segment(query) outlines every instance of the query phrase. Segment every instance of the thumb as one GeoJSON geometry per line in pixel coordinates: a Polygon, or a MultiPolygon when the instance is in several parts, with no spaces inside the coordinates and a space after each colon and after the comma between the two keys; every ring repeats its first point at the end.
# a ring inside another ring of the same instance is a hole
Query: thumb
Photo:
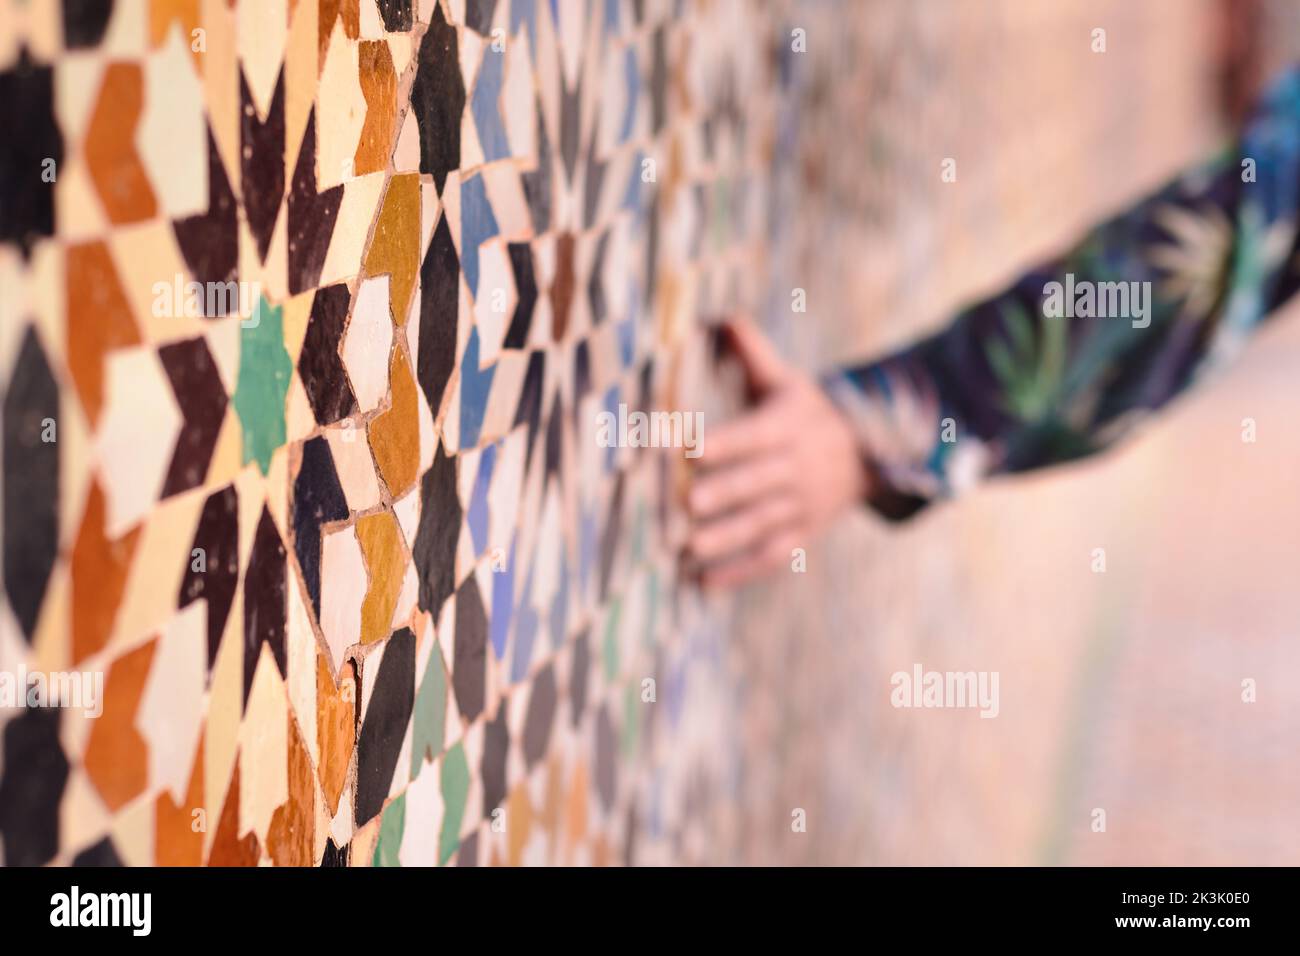
{"type": "Polygon", "coordinates": [[[729,319],[725,325],[732,350],[739,359],[746,373],[751,389],[761,392],[770,390],[781,384],[789,376],[789,367],[769,339],[748,319],[729,319]]]}

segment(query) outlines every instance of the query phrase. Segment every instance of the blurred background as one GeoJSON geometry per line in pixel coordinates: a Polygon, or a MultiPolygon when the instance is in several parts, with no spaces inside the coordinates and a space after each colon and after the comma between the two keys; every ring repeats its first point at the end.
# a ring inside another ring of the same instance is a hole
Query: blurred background
{"type": "MultiPolygon", "coordinates": [[[[1174,405],[1134,441],[1080,465],[997,482],[896,529],[862,516],[810,552],[808,576],[784,575],[739,597],[735,666],[743,671],[746,766],[733,830],[735,859],[747,862],[914,864],[1295,864],[1300,858],[1297,688],[1300,684],[1300,431],[1299,314],[1272,322],[1229,373],[1174,405]],[[889,676],[916,663],[931,669],[1000,671],[1002,708],[997,720],[980,720],[975,712],[890,708],[889,676]],[[807,810],[808,833],[789,833],[793,807],[807,810]],[[1259,422],[1259,442],[1242,444],[1241,419],[1259,422]],[[1107,573],[1092,573],[1090,554],[1106,548],[1107,573]],[[1240,700],[1244,678],[1258,682],[1258,702],[1240,700]],[[1107,832],[1092,833],[1093,808],[1106,810],[1107,832]]],[[[1294,57],[1300,34],[1300,3],[1205,0],[1065,0],[1054,2],[796,3],[789,17],[834,38],[834,56],[798,58],[797,88],[786,115],[793,159],[776,173],[790,228],[774,264],[775,288],[807,287],[809,314],[789,317],[785,298],[771,293],[766,328],[810,369],[885,352],[941,325],[960,304],[998,289],[1025,267],[1060,250],[1089,225],[1137,199],[1221,143],[1259,86],[1294,57]],[[956,157],[960,189],[939,183],[939,162],[956,157]],[[1092,53],[1088,39],[1096,26],[1107,30],[1106,53],[1092,53]]]]}

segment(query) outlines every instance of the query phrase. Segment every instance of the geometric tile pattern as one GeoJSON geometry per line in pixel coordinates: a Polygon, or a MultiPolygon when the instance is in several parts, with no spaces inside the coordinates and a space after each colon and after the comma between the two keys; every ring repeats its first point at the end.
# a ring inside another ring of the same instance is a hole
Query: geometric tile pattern
{"type": "Polygon", "coordinates": [[[744,294],[747,261],[731,253],[755,237],[766,134],[712,104],[777,83],[760,42],[724,43],[730,11],[657,0],[256,0],[118,3],[14,5],[0,49],[0,124],[25,131],[0,145],[0,380],[3,384],[3,604],[0,608],[0,673],[82,673],[103,681],[96,707],[0,707],[0,853],[7,864],[256,865],[612,863],[659,859],[683,841],[729,727],[707,684],[723,656],[714,627],[677,587],[679,457],[596,447],[590,422],[611,403],[684,405],[695,317],[744,294]]]}

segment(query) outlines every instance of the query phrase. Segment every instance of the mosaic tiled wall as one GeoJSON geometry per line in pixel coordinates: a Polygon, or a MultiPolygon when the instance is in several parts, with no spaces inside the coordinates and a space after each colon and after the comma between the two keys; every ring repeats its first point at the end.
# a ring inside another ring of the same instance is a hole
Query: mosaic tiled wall
{"type": "Polygon", "coordinates": [[[771,139],[740,108],[781,78],[764,30],[736,41],[744,5],[635,0],[4,0],[0,15],[0,367],[3,371],[3,607],[0,612],[0,669],[11,674],[70,674],[103,675],[96,716],[65,683],[60,707],[0,707],[0,835],[5,863],[250,864],[609,863],[674,859],[690,839],[685,810],[702,786],[684,756],[698,751],[709,775],[726,774],[714,738],[728,733],[723,694],[707,693],[719,631],[676,588],[673,501],[679,470],[668,457],[597,447],[585,425],[601,408],[680,402],[698,373],[683,358],[694,318],[748,282],[753,262],[739,254],[761,226],[761,172],[771,139]]]}
{"type": "MultiPolygon", "coordinates": [[[[680,458],[596,447],[584,424],[619,403],[711,410],[719,381],[702,365],[699,320],[743,302],[757,307],[788,353],[809,365],[899,343],[1202,152],[1215,138],[1213,0],[925,0],[711,0],[0,0],[0,519],[0,860],[13,863],[252,864],[811,862],[1032,862],[1038,803],[973,801],[994,754],[1019,753],[1014,791],[1041,792],[1045,723],[1001,722],[1002,744],[899,725],[862,687],[918,647],[967,647],[981,635],[951,625],[989,584],[979,507],[886,540],[850,523],[810,553],[812,573],[751,591],[736,622],[682,584],[675,559],[680,458]],[[5,684],[26,673],[100,675],[100,706],[38,709],[5,702],[5,684]],[[1112,32],[1105,60],[1071,43],[1102,21],[1112,32]],[[961,188],[936,189],[935,163],[958,154],[961,188]],[[797,327],[785,309],[793,286],[807,287],[810,310],[797,327]],[[807,809],[809,832],[790,834],[792,806],[807,809]],[[805,30],[809,55],[791,56],[793,28],[805,30]]],[[[1038,672],[1050,666],[1038,644],[1007,651],[1038,672]]],[[[1002,642],[1017,606],[985,626],[1002,642]]]]}

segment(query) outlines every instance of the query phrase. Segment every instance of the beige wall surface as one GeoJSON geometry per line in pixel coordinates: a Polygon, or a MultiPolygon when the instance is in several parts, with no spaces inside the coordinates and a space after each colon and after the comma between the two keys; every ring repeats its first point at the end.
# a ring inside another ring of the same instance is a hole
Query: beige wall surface
{"type": "MultiPolygon", "coordinates": [[[[1300,315],[1263,332],[1229,373],[1176,404],[1147,430],[1108,455],[1082,464],[995,483],[896,529],[864,517],[839,530],[809,555],[809,570],[740,597],[737,664],[744,672],[748,756],[736,858],[751,862],[914,864],[1295,864],[1300,857],[1300,776],[1293,753],[1300,726],[1294,690],[1300,677],[1300,501],[1300,434],[1293,414],[1300,396],[1300,315]],[[1000,672],[999,718],[982,721],[974,711],[896,710],[889,705],[890,675],[918,663],[932,669],[1000,672]],[[1240,440],[1245,416],[1258,422],[1257,444],[1240,440]],[[807,833],[790,833],[795,808],[807,812],[807,833]],[[1257,681],[1257,703],[1242,703],[1244,679],[1257,681]],[[1108,570],[1094,574],[1090,556],[1105,547],[1108,570]],[[1096,808],[1106,811],[1106,833],[1092,832],[1096,808]]],[[[812,365],[882,352],[942,323],[955,306],[987,292],[1213,148],[1225,135],[1214,88],[1220,5],[1200,2],[1008,2],[861,3],[841,10],[835,57],[812,62],[800,132],[795,205],[806,215],[790,231],[789,285],[808,285],[809,314],[788,322],[777,296],[769,326],[812,365]],[[958,182],[940,183],[940,162],[957,158],[958,182]],[[1092,53],[1090,36],[1104,27],[1108,51],[1092,53]]],[[[1268,43],[1265,73],[1288,60],[1276,39],[1268,43]]],[[[1293,5],[1274,3],[1268,16],[1293,23],[1293,5]]]]}

